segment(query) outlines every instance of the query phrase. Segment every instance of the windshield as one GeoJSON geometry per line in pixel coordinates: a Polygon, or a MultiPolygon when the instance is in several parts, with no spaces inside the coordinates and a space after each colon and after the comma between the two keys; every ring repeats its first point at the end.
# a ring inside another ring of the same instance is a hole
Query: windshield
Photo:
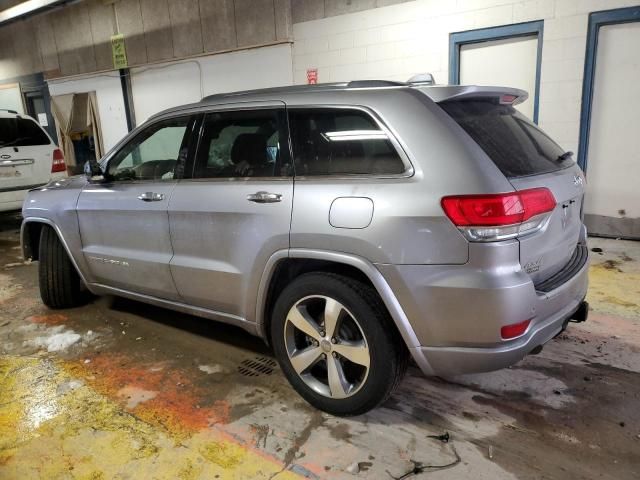
{"type": "Polygon", "coordinates": [[[553,172],[568,167],[574,163],[571,153],[566,152],[536,125],[510,105],[501,105],[496,98],[474,98],[474,99],[443,102],[439,104],[475,141],[491,159],[504,175],[512,178],[553,172]]]}
{"type": "Polygon", "coordinates": [[[0,147],[19,146],[46,145],[50,144],[50,140],[41,128],[33,121],[29,119],[15,117],[13,118],[0,118],[0,147]]]}

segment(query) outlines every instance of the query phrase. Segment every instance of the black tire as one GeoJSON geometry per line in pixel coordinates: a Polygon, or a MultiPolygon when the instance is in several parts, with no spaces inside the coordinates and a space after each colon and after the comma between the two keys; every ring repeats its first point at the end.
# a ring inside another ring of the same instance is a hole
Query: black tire
{"type": "Polygon", "coordinates": [[[362,414],[374,408],[386,400],[399,384],[406,371],[408,362],[408,352],[385,307],[375,290],[369,286],[351,278],[331,273],[321,272],[302,274],[284,289],[275,304],[270,328],[271,340],[278,361],[286,377],[297,392],[308,402],[315,407],[330,414],[341,416],[350,416],[362,414]],[[288,312],[300,300],[313,295],[319,295],[329,297],[341,303],[357,321],[368,347],[370,361],[368,373],[360,388],[349,397],[338,399],[323,395],[310,387],[297,373],[290,361],[285,339],[285,328],[288,312]]]}
{"type": "Polygon", "coordinates": [[[81,280],[65,249],[52,227],[44,226],[41,232],[39,247],[39,285],[41,298],[44,304],[53,309],[69,308],[81,305],[83,300],[81,280]]]}

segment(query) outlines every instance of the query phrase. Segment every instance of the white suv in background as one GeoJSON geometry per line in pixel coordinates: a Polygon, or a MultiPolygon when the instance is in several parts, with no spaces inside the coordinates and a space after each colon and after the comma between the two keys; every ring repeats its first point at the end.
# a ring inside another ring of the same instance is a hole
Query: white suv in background
{"type": "Polygon", "coordinates": [[[66,166],[62,152],[55,144],[41,126],[32,118],[10,110],[0,110],[0,212],[4,211],[19,210],[28,190],[45,185],[50,181],[67,176],[66,166]]]}

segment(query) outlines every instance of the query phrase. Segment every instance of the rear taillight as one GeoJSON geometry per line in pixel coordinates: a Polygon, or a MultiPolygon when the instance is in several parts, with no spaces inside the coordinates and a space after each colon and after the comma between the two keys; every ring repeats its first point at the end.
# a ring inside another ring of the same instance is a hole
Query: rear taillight
{"type": "Polygon", "coordinates": [[[66,172],[66,166],[63,153],[58,147],[53,152],[53,157],[52,164],[51,173],[66,172]]]}
{"type": "Polygon", "coordinates": [[[556,205],[555,198],[548,188],[535,188],[516,192],[496,194],[448,196],[442,199],[441,204],[447,216],[470,241],[492,241],[503,240],[543,229],[556,205]]]}

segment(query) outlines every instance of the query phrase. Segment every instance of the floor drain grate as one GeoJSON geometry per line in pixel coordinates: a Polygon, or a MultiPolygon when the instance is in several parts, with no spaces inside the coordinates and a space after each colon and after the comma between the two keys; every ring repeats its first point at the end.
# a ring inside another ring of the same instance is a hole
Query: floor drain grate
{"type": "Polygon", "coordinates": [[[277,364],[275,360],[265,357],[256,357],[252,359],[244,359],[238,367],[239,374],[249,377],[253,377],[261,375],[268,375],[272,374],[277,364]]]}

